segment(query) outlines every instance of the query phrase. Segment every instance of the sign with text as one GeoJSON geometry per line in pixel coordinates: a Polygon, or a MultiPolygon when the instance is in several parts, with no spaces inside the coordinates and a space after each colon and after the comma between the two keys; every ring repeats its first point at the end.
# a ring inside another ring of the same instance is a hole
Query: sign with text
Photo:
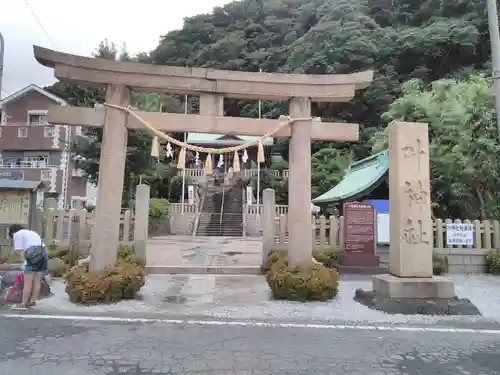
{"type": "Polygon", "coordinates": [[[23,171],[0,171],[0,179],[9,180],[22,180],[24,179],[24,175],[23,171]]]}
{"type": "Polygon", "coordinates": [[[446,224],[446,241],[447,245],[474,245],[474,227],[472,224],[462,223],[453,223],[451,224],[446,224]]]}
{"type": "Polygon", "coordinates": [[[253,202],[253,191],[252,186],[247,186],[246,189],[246,200],[248,205],[251,205],[253,202]]]}
{"type": "Polygon", "coordinates": [[[192,185],[188,185],[188,204],[194,204],[195,199],[194,196],[194,186],[192,185]]]}
{"type": "Polygon", "coordinates": [[[343,209],[343,214],[345,219],[344,232],[344,247],[345,251],[350,252],[370,254],[375,254],[376,237],[376,213],[374,208],[371,204],[356,202],[349,202],[344,204],[343,209]]]}

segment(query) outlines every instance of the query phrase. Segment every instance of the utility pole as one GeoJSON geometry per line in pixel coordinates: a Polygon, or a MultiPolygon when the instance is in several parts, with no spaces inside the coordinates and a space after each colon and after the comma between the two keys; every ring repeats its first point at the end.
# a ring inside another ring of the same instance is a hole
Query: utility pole
{"type": "Polygon", "coordinates": [[[492,62],[492,76],[494,83],[494,91],[496,111],[498,136],[500,141],[500,35],[498,22],[497,1],[495,0],[486,0],[487,8],[490,39],[492,62]]]}
{"type": "Polygon", "coordinates": [[[1,32],[0,33],[0,99],[2,95],[2,81],[3,75],[4,59],[4,55],[5,45],[3,36],[1,32]]]}

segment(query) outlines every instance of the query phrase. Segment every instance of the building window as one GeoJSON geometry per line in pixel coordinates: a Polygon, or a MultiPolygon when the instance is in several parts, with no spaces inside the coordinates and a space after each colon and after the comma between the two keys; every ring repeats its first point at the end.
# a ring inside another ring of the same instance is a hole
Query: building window
{"type": "Polygon", "coordinates": [[[46,116],[47,115],[35,113],[37,114],[28,114],[28,124],[33,125],[47,124],[46,123],[46,116]]]}
{"type": "Polygon", "coordinates": [[[51,171],[49,170],[42,170],[41,173],[41,181],[47,182],[45,181],[50,181],[51,177],[51,171]]]}
{"type": "Polygon", "coordinates": [[[54,133],[54,127],[52,126],[45,126],[44,129],[44,137],[47,138],[52,138],[54,133]]]}
{"type": "Polygon", "coordinates": [[[18,137],[21,138],[27,138],[28,133],[28,129],[25,127],[19,127],[18,130],[18,137]]]}

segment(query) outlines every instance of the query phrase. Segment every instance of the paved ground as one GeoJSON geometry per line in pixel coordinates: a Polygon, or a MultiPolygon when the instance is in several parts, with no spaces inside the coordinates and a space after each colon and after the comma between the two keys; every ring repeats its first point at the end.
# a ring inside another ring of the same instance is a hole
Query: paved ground
{"type": "Polygon", "coordinates": [[[152,238],[148,241],[147,254],[148,266],[158,267],[161,266],[168,266],[172,267],[181,266],[259,266],[261,262],[262,247],[260,238],[244,238],[175,236],[161,236],[152,238]]]}
{"type": "Polygon", "coordinates": [[[411,331],[404,332],[381,330],[299,327],[261,327],[253,325],[242,326],[201,324],[136,323],[6,318],[0,318],[0,375],[36,374],[41,375],[116,375],[120,374],[165,375],[220,375],[224,374],[251,375],[297,375],[301,374],[326,375],[396,375],[500,375],[500,333],[411,331]]]}

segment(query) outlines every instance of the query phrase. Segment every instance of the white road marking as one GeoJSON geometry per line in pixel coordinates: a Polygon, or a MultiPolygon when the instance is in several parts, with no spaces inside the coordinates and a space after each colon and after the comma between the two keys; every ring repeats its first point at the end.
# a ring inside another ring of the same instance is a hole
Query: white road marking
{"type": "Polygon", "coordinates": [[[278,323],[268,322],[232,320],[206,320],[145,318],[134,318],[112,317],[107,316],[61,315],[15,314],[1,314],[0,317],[19,319],[65,320],[72,321],[114,322],[121,323],[151,323],[175,325],[226,326],[253,327],[284,328],[292,328],[334,330],[386,331],[401,332],[453,333],[470,334],[485,334],[500,335],[500,329],[480,329],[432,327],[423,327],[392,325],[358,325],[354,324],[350,325],[320,323],[316,324],[302,323],[278,323]]]}

